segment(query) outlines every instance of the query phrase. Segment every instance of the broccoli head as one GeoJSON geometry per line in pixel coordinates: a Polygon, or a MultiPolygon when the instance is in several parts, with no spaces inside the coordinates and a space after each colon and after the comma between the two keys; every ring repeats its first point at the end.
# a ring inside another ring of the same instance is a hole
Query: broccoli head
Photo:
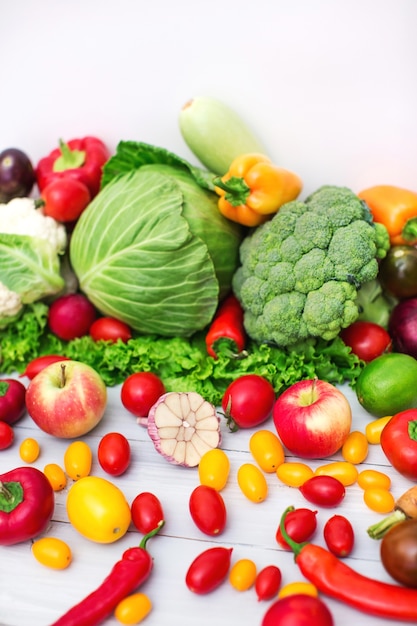
{"type": "Polygon", "coordinates": [[[282,347],[291,346],[309,338],[332,339],[358,318],[357,296],[361,285],[375,279],[378,273],[378,259],[385,257],[390,245],[388,233],[383,224],[374,224],[369,207],[348,188],[327,185],[320,188],[303,202],[296,200],[286,204],[268,221],[258,227],[243,240],[240,249],[240,264],[233,278],[233,289],[244,310],[245,327],[249,336],[256,341],[274,343],[282,347]]]}

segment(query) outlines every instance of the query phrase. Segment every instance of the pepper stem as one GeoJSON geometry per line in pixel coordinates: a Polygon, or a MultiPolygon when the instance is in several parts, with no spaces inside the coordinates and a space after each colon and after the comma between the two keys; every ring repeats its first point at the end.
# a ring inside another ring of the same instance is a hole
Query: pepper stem
{"type": "Polygon", "coordinates": [[[226,192],[224,197],[233,207],[245,204],[250,193],[250,188],[242,177],[236,177],[232,176],[227,181],[223,181],[221,177],[216,177],[213,181],[214,185],[226,192]]]}
{"type": "Polygon", "coordinates": [[[284,511],[281,517],[280,524],[280,530],[283,538],[290,547],[294,553],[295,557],[300,553],[302,549],[307,544],[306,542],[302,543],[295,542],[289,535],[285,527],[285,520],[288,514],[294,510],[294,506],[289,506],[284,511]]]}
{"type": "Polygon", "coordinates": [[[5,483],[4,483],[0,481],[0,493],[4,498],[5,500],[10,501],[12,500],[13,496],[12,492],[9,490],[5,483]]]}
{"type": "Polygon", "coordinates": [[[370,526],[367,530],[368,535],[373,539],[381,539],[394,525],[407,519],[407,517],[405,513],[399,509],[397,509],[391,514],[385,518],[381,521],[375,524],[370,526]]]}
{"type": "Polygon", "coordinates": [[[160,521],[157,526],[143,537],[140,543],[139,547],[143,549],[146,549],[146,545],[148,540],[152,537],[155,536],[164,525],[165,524],[165,520],[160,520],[160,521]]]}
{"type": "Polygon", "coordinates": [[[402,230],[401,234],[403,238],[407,241],[412,242],[416,240],[417,238],[417,218],[410,218],[405,224],[402,230]]]}
{"type": "Polygon", "coordinates": [[[85,162],[86,155],[86,151],[76,150],[71,150],[68,144],[61,139],[59,141],[59,146],[61,151],[61,155],[54,161],[53,166],[53,171],[56,172],[64,171],[70,169],[77,169],[83,166],[85,162]]]}

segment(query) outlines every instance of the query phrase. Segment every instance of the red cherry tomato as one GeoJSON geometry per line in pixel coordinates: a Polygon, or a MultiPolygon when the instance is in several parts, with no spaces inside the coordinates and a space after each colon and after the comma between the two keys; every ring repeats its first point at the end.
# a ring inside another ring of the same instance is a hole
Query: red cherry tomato
{"type": "Polygon", "coordinates": [[[12,444],[14,440],[14,431],[11,425],[3,421],[0,421],[0,451],[9,448],[12,444]]]}
{"type": "MultiPolygon", "coordinates": [[[[301,543],[310,539],[316,531],[317,527],[317,512],[306,508],[298,508],[291,511],[286,515],[284,525],[287,532],[291,539],[298,543],[301,543]]],[[[279,525],[276,532],[276,540],[284,549],[290,549],[290,547],[282,535],[280,527],[279,525]]]]}
{"type": "Polygon", "coordinates": [[[338,557],[346,557],[352,552],[354,544],[354,531],[352,525],[348,519],[341,515],[334,515],[326,521],[323,531],[326,544],[329,550],[338,557]]]}
{"type": "Polygon", "coordinates": [[[269,600],[276,596],[280,588],[282,577],[281,571],[276,565],[270,565],[265,567],[257,574],[255,582],[255,590],[259,600],[269,600]]]}
{"type": "Polygon", "coordinates": [[[164,514],[161,502],[160,501],[157,496],[150,492],[142,492],[135,497],[131,505],[131,509],[132,521],[136,528],[143,534],[147,534],[156,528],[161,520],[164,520],[164,514]]]}
{"type": "Polygon", "coordinates": [[[26,405],[25,401],[26,393],[26,388],[21,382],[10,378],[6,378],[4,379],[0,379],[0,420],[12,424],[18,421],[24,414],[26,410],[26,405]]]}
{"type": "Polygon", "coordinates": [[[124,382],[121,389],[121,400],[124,407],[135,416],[140,417],[147,417],[150,409],[155,403],[165,392],[165,387],[160,378],[155,374],[151,372],[138,372],[129,376],[124,382]]]}
{"type": "Polygon", "coordinates": [[[25,376],[31,380],[41,371],[46,367],[52,363],[59,362],[65,360],[69,360],[69,357],[58,355],[44,355],[34,359],[28,363],[24,372],[21,376],[25,376]]]}
{"type": "Polygon", "coordinates": [[[249,374],[241,376],[235,380],[227,387],[222,400],[222,407],[232,431],[238,428],[251,428],[264,422],[271,414],[275,400],[275,394],[272,384],[265,378],[255,374],[249,374]]]}
{"type": "Polygon", "coordinates": [[[398,413],[393,416],[382,430],[380,443],[384,453],[391,464],[401,475],[413,481],[417,481],[417,409],[412,408],[398,413]]]}
{"type": "Polygon", "coordinates": [[[97,454],[99,463],[103,470],[107,473],[114,476],[118,476],[124,473],[130,465],[131,453],[130,445],[125,436],[117,432],[111,432],[103,436],[99,443],[97,454]]]}
{"type": "Polygon", "coordinates": [[[42,198],[44,202],[43,209],[44,214],[51,217],[60,222],[71,222],[77,220],[81,214],[90,202],[91,198],[90,192],[87,186],[80,181],[69,177],[63,177],[50,182],[42,191],[42,198]]]}
{"type": "Polygon", "coordinates": [[[261,626],[314,626],[334,626],[334,620],[326,604],[319,598],[311,595],[299,593],[287,596],[274,602],[269,608],[265,614],[262,621],[261,626]]]}
{"type": "Polygon", "coordinates": [[[231,557],[233,548],[217,547],[212,547],[199,554],[192,562],[187,571],[185,580],[188,588],[193,592],[197,594],[204,594],[209,593],[218,587],[226,578],[230,569],[231,557]]]}
{"type": "Polygon", "coordinates": [[[115,318],[109,317],[101,317],[94,321],[90,328],[90,335],[94,341],[107,341],[116,342],[119,340],[125,343],[132,338],[132,332],[130,327],[123,322],[115,318]]]}
{"type": "Polygon", "coordinates": [[[381,326],[372,322],[357,320],[351,325],[341,331],[340,336],[346,345],[351,347],[353,353],[357,355],[362,360],[368,362],[385,353],[391,351],[391,338],[388,332],[381,326]]]}
{"type": "Polygon", "coordinates": [[[222,496],[217,490],[212,487],[204,485],[198,485],[191,494],[189,500],[189,511],[194,522],[200,531],[208,535],[213,536],[220,534],[225,529],[227,518],[227,513],[225,504],[222,496]]]}
{"type": "Polygon", "coordinates": [[[330,507],[338,505],[343,499],[345,495],[345,488],[342,482],[332,476],[322,475],[316,475],[303,483],[299,488],[300,491],[306,499],[316,505],[326,507],[330,507]]]}

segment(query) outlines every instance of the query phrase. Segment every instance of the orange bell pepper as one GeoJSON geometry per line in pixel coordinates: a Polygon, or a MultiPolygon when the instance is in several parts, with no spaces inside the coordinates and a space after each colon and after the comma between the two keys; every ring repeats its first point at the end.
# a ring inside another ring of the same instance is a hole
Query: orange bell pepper
{"type": "Polygon", "coordinates": [[[256,226],[264,222],[277,212],[282,205],[297,198],[302,188],[302,181],[297,175],[285,169],[275,166],[267,156],[257,153],[249,153],[238,156],[231,164],[227,173],[221,177],[217,177],[214,181],[216,193],[220,196],[218,206],[221,213],[226,217],[231,220],[250,227],[256,226]]]}
{"type": "Polygon", "coordinates": [[[365,189],[358,194],[359,198],[365,201],[373,215],[374,221],[384,224],[389,233],[391,245],[413,245],[417,243],[417,193],[406,189],[391,185],[378,185],[365,189]]]}

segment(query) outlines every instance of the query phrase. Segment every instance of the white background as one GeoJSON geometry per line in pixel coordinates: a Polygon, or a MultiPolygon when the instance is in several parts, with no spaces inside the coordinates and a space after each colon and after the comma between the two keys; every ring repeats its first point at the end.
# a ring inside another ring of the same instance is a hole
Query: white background
{"type": "Polygon", "coordinates": [[[357,191],[366,186],[384,183],[417,188],[417,37],[417,2],[410,0],[262,0],[246,3],[239,0],[124,0],[16,0],[2,3],[0,11],[0,59],[1,65],[0,148],[21,147],[35,162],[55,147],[59,138],[69,139],[93,133],[103,138],[113,150],[119,140],[138,140],[160,145],[194,161],[181,137],[177,121],[180,108],[193,96],[204,95],[219,98],[236,110],[258,135],[277,164],[295,170],[304,180],[304,194],[325,183],[346,185],[357,191]]]}

